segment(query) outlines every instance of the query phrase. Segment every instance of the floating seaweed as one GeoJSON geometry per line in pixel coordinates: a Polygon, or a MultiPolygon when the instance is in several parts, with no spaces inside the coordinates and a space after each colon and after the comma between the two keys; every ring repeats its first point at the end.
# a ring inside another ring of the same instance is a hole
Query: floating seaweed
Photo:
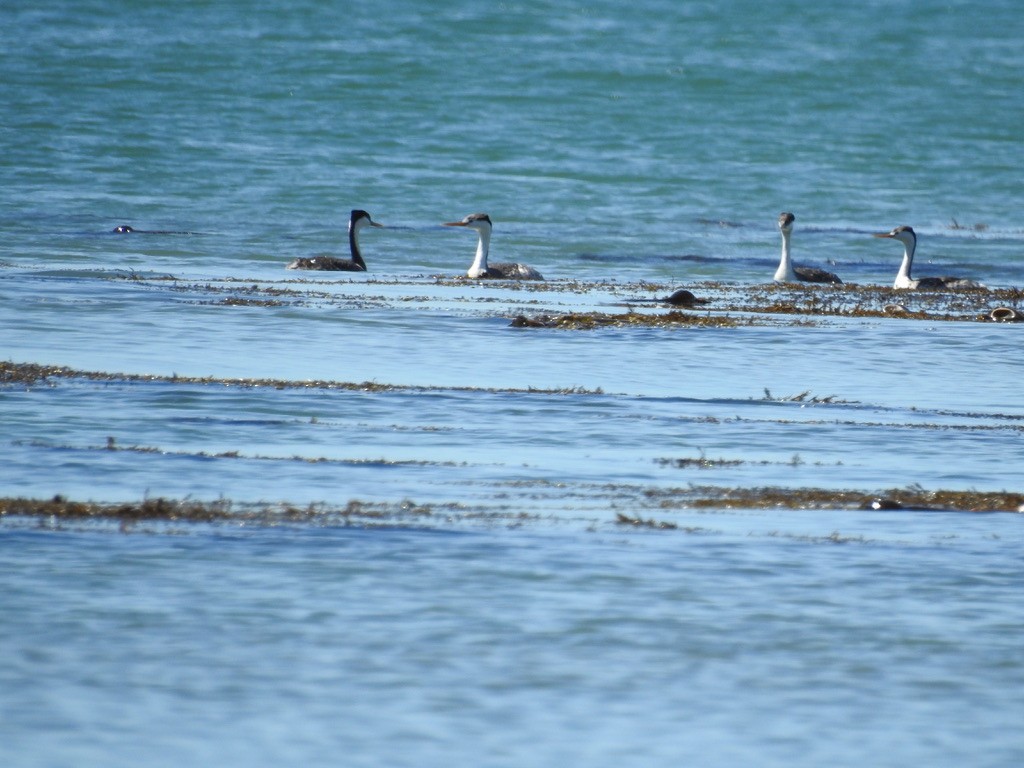
{"type": "Polygon", "coordinates": [[[678,529],[678,525],[674,523],[663,521],[657,521],[653,519],[644,520],[638,517],[629,516],[622,513],[617,513],[616,518],[616,523],[622,525],[628,525],[636,527],[644,527],[663,530],[673,530],[678,529]]]}
{"type": "Polygon", "coordinates": [[[676,326],[699,327],[734,327],[741,324],[737,319],[725,315],[695,314],[675,310],[658,314],[650,314],[631,312],[615,314],[596,312],[576,312],[559,315],[551,315],[543,314],[533,317],[518,315],[510,323],[511,327],[522,328],[549,328],[582,330],[610,327],[657,327],[676,326]]]}
{"type": "Polygon", "coordinates": [[[0,517],[31,517],[70,521],[116,520],[122,523],[153,522],[198,523],[231,522],[269,525],[283,523],[349,523],[355,520],[390,520],[413,517],[430,517],[436,509],[405,500],[395,505],[352,500],[341,506],[322,504],[294,505],[289,503],[273,504],[236,504],[229,500],[222,499],[207,501],[148,498],[138,502],[108,503],[69,500],[60,494],[48,499],[0,498],[0,517]]]}
{"type": "MultiPolygon", "coordinates": [[[[108,503],[70,500],[60,494],[48,499],[0,498],[0,519],[21,517],[60,522],[115,521],[124,527],[142,522],[277,525],[282,523],[320,525],[384,525],[405,524],[412,520],[433,525],[465,521],[519,525],[527,521],[551,520],[519,510],[468,506],[460,503],[421,505],[407,499],[397,503],[350,500],[343,504],[314,503],[306,505],[257,503],[238,504],[224,498],[209,502],[187,499],[146,498],[138,502],[108,503]]],[[[625,503],[653,506],[663,514],[676,509],[710,510],[757,509],[824,510],[973,513],[1024,512],[1024,493],[941,490],[929,491],[917,486],[873,492],[811,488],[790,488],[774,487],[745,488],[692,485],[686,488],[659,488],[627,487],[605,488],[605,493],[615,490],[625,503]]],[[[674,531],[682,527],[673,521],[617,512],[613,522],[618,525],[674,531]]],[[[689,533],[699,529],[685,528],[689,533]]]]}
{"type": "MultiPolygon", "coordinates": [[[[640,327],[681,325],[700,327],[765,324],[767,317],[796,326],[808,324],[809,318],[892,319],[961,322],[1009,322],[1023,311],[1024,290],[1017,288],[967,288],[945,291],[901,291],[887,286],[847,284],[826,287],[807,284],[765,284],[745,285],[708,281],[675,292],[693,299],[676,307],[707,303],[713,310],[688,317],[630,311],[622,315],[597,312],[541,313],[535,316],[516,315],[512,323],[513,327],[585,330],[602,327],[640,327]],[[692,291],[702,294],[698,300],[692,291]]],[[[271,309],[314,303],[339,306],[400,306],[428,307],[437,300],[456,301],[476,306],[503,304],[541,304],[555,297],[613,295],[626,305],[667,305],[674,286],[643,281],[629,284],[599,280],[556,279],[545,281],[499,281],[484,284],[462,276],[435,275],[405,280],[372,278],[360,281],[358,297],[331,288],[353,284],[351,280],[296,279],[255,284],[250,280],[226,278],[215,282],[192,283],[169,276],[145,275],[133,271],[116,277],[140,284],[170,282],[170,290],[187,295],[184,301],[203,304],[241,305],[271,309]],[[368,296],[366,286],[425,286],[459,289],[455,295],[368,296]]]]}
{"type": "Polygon", "coordinates": [[[917,486],[871,492],[814,488],[785,488],[781,487],[739,488],[708,486],[691,486],[687,488],[649,490],[645,495],[660,508],[727,508],[765,509],[770,508],[801,509],[884,509],[915,511],[986,512],[1024,512],[1024,492],[992,492],[941,490],[929,491],[917,486]]]}
{"type": "MultiPolygon", "coordinates": [[[[465,392],[483,391],[478,388],[466,386],[439,387],[384,384],[372,381],[352,382],[325,380],[294,380],[181,376],[177,375],[131,374],[76,370],[65,366],[49,366],[31,363],[17,363],[9,361],[0,361],[0,386],[12,384],[33,385],[52,384],[51,380],[64,380],[83,379],[93,381],[155,383],[169,383],[177,385],[214,385],[250,388],[346,390],[365,392],[434,392],[438,391],[465,392]]],[[[602,388],[588,389],[582,387],[542,388],[495,388],[485,390],[492,393],[555,395],[604,395],[602,388]]]]}

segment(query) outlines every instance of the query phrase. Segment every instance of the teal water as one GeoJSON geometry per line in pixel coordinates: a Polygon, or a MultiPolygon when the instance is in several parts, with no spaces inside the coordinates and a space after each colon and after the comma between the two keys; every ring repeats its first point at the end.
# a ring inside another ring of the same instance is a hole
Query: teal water
{"type": "Polygon", "coordinates": [[[521,312],[620,311],[623,301],[688,285],[720,302],[770,281],[778,259],[777,213],[795,211],[794,257],[864,285],[892,285],[901,249],[869,235],[909,223],[921,238],[915,274],[963,273],[997,289],[1024,286],[1024,222],[1019,184],[1024,148],[1024,22],[1015,3],[614,3],[291,4],[89,2],[0,7],[0,324],[3,359],[164,380],[69,378],[0,387],[0,496],[128,501],[157,496],[243,502],[432,504],[447,512],[362,525],[176,525],[128,530],[1,518],[0,764],[7,765],[511,765],[679,765],[1020,765],[1024,750],[1015,717],[1024,704],[1019,515],[664,507],[658,501],[691,486],[1019,491],[1024,462],[1020,324],[845,317],[729,328],[619,328],[580,332],[513,330],[508,320],[521,312]],[[495,219],[492,258],[529,262],[549,278],[542,291],[452,282],[472,261],[474,237],[438,225],[477,210],[495,219]],[[367,275],[284,271],[294,257],[345,252],[349,209],[364,208],[389,227],[363,234],[367,275]],[[378,383],[381,389],[259,387],[177,380],[172,376],[378,383]],[[616,513],[672,521],[674,531],[616,527],[616,513]],[[114,235],[122,223],[150,233],[114,235]]]}

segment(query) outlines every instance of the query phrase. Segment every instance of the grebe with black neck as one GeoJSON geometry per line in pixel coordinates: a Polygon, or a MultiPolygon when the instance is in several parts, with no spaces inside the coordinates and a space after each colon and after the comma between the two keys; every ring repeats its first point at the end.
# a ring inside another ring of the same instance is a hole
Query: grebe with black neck
{"type": "Polygon", "coordinates": [[[372,220],[368,212],[355,208],[351,213],[348,228],[349,243],[351,258],[343,259],[326,255],[320,255],[312,257],[299,257],[287,265],[286,269],[294,269],[324,271],[367,271],[367,266],[361,255],[358,238],[360,230],[367,226],[378,228],[385,226],[372,220]]]}

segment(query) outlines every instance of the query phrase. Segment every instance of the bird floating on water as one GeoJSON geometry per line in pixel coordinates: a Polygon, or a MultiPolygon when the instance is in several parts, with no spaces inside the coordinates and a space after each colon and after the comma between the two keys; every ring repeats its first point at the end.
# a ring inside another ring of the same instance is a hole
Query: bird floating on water
{"type": "Polygon", "coordinates": [[[186,231],[158,230],[143,230],[137,229],[130,225],[125,224],[114,227],[110,232],[114,234],[138,234],[161,235],[192,235],[197,233],[186,231]]]}
{"type": "Polygon", "coordinates": [[[782,238],[782,248],[780,262],[773,279],[776,283],[792,283],[801,282],[842,284],[842,280],[835,274],[819,268],[792,265],[790,251],[790,239],[795,215],[789,212],[784,212],[779,215],[778,225],[782,238]]]}
{"type": "Polygon", "coordinates": [[[660,299],[661,302],[676,306],[690,307],[707,304],[709,300],[695,296],[692,292],[686,289],[678,289],[670,295],[660,299]]]}
{"type": "Polygon", "coordinates": [[[328,271],[367,271],[367,266],[361,255],[358,240],[359,231],[367,225],[378,229],[385,226],[372,220],[369,213],[363,210],[355,209],[351,211],[348,231],[351,259],[343,259],[326,255],[320,255],[312,257],[299,257],[287,265],[286,269],[294,269],[328,271]]]}
{"type": "Polygon", "coordinates": [[[704,298],[700,298],[687,289],[678,289],[669,295],[657,298],[652,298],[630,299],[627,304],[642,302],[647,303],[651,303],[666,304],[677,307],[693,307],[709,303],[709,299],[704,298]]]}
{"type": "Polygon", "coordinates": [[[942,276],[938,277],[911,278],[911,272],[912,264],[916,249],[917,237],[911,226],[901,225],[886,233],[874,233],[873,237],[896,239],[904,245],[904,255],[898,272],[893,285],[894,289],[933,290],[964,288],[984,288],[982,284],[973,280],[957,277],[942,276]]]}
{"type": "Polygon", "coordinates": [[[454,222],[445,222],[443,226],[463,227],[475,230],[479,237],[475,258],[467,272],[467,276],[474,279],[481,278],[527,280],[544,280],[543,276],[535,269],[527,265],[519,263],[503,263],[499,262],[488,264],[489,245],[493,225],[489,216],[485,213],[475,213],[467,216],[460,221],[454,222]]]}

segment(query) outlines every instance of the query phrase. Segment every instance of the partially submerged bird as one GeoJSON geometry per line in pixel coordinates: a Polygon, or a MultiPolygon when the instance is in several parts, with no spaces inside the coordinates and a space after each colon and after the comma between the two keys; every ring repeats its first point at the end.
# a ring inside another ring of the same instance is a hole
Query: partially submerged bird
{"type": "Polygon", "coordinates": [[[312,257],[299,257],[287,265],[286,269],[294,269],[328,271],[367,271],[367,266],[363,259],[359,248],[358,239],[359,231],[367,225],[377,228],[383,228],[382,224],[373,221],[368,213],[363,210],[355,209],[351,211],[348,231],[351,259],[343,259],[326,255],[320,255],[312,257]]]}
{"type": "Polygon", "coordinates": [[[916,250],[917,238],[916,234],[910,226],[901,225],[886,233],[874,233],[873,237],[896,239],[904,245],[904,255],[898,272],[893,285],[894,289],[933,290],[964,288],[984,288],[982,284],[973,280],[957,277],[943,276],[937,277],[911,278],[911,271],[913,259],[916,250]]]}
{"type": "Polygon", "coordinates": [[[475,213],[467,216],[460,221],[444,223],[444,226],[463,227],[475,230],[479,236],[475,259],[466,274],[471,278],[511,279],[520,280],[544,280],[543,276],[535,269],[527,265],[519,263],[503,263],[499,262],[488,264],[489,245],[493,225],[489,216],[485,213],[475,213]]]}
{"type": "Polygon", "coordinates": [[[784,212],[779,215],[778,225],[782,238],[782,248],[780,262],[773,279],[776,283],[790,283],[803,282],[841,284],[842,280],[835,274],[819,268],[792,265],[790,251],[790,238],[795,217],[791,212],[784,212]]]}
{"type": "Polygon", "coordinates": [[[709,300],[695,296],[692,292],[686,289],[678,289],[670,295],[661,299],[660,301],[675,306],[693,307],[699,305],[707,304],[709,300]]]}
{"type": "Polygon", "coordinates": [[[691,291],[684,289],[678,289],[670,295],[657,298],[651,298],[631,299],[627,303],[635,303],[640,302],[666,304],[679,307],[692,307],[709,303],[708,299],[696,297],[691,291]]]}
{"type": "Polygon", "coordinates": [[[111,231],[111,233],[118,234],[144,234],[167,235],[189,235],[198,234],[188,231],[154,230],[142,230],[136,229],[130,225],[116,225],[111,231]]]}

